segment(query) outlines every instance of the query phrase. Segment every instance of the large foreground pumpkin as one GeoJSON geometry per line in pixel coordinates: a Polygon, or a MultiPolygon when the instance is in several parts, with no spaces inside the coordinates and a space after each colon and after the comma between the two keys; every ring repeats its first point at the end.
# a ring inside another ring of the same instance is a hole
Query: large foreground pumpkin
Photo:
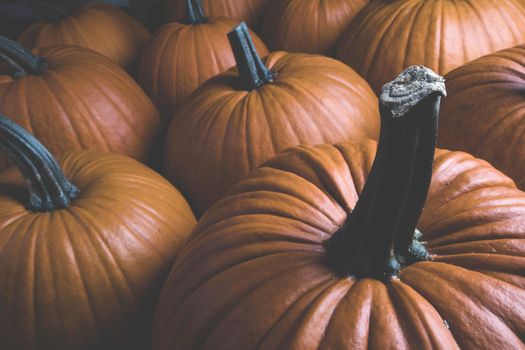
{"type": "Polygon", "coordinates": [[[6,118],[0,115],[0,147],[10,153],[23,176],[13,169],[0,173],[0,349],[35,349],[74,350],[113,349],[141,349],[150,327],[151,314],[161,286],[181,245],[185,241],[194,225],[195,219],[187,203],[180,193],[159,175],[137,162],[125,157],[107,153],[88,151],[72,151],[60,157],[57,164],[46,150],[25,131],[6,118]]]}
{"type": "Polygon", "coordinates": [[[361,8],[367,4],[368,0],[333,0],[329,1],[321,0],[282,0],[271,2],[263,25],[262,36],[271,50],[282,50],[292,52],[301,52],[321,54],[331,56],[335,54],[335,50],[341,35],[361,8]]]}
{"type": "Polygon", "coordinates": [[[521,189],[525,189],[525,140],[523,136],[525,129],[525,46],[519,46],[486,56],[465,65],[451,72],[446,76],[448,89],[450,96],[443,105],[440,127],[440,144],[444,147],[467,151],[478,157],[485,159],[514,179],[521,189]]]}
{"type": "Polygon", "coordinates": [[[176,114],[170,124],[165,145],[165,163],[168,176],[186,196],[192,206],[200,215],[228,189],[250,171],[285,148],[299,144],[310,144],[376,137],[379,131],[379,120],[377,108],[377,99],[367,83],[352,70],[338,61],[321,56],[280,52],[271,53],[264,61],[259,58],[245,26],[239,26],[230,34],[238,67],[208,81],[192,95],[176,114]]]}
{"type": "MultiPolygon", "coordinates": [[[[36,136],[52,153],[57,154],[70,149],[94,149],[123,154],[142,161],[147,161],[158,139],[161,122],[159,114],[152,102],[134,81],[119,67],[108,59],[90,50],[72,46],[58,46],[33,50],[34,54],[5,38],[0,37],[0,52],[8,62],[12,69],[5,66],[0,68],[0,113],[8,115],[36,136]]],[[[5,158],[0,158],[0,170],[6,168],[5,158]]]]}
{"type": "MultiPolygon", "coordinates": [[[[267,4],[272,0],[202,0],[202,4],[206,13],[215,17],[225,17],[231,19],[236,22],[244,21],[248,23],[249,26],[254,27],[258,25],[263,18],[267,4]]],[[[187,15],[187,8],[185,4],[188,0],[167,0],[167,17],[172,21],[182,21],[187,15]]]]}
{"type": "Polygon", "coordinates": [[[121,10],[111,5],[96,3],[89,4],[71,13],[52,3],[42,3],[38,8],[46,20],[40,21],[34,24],[21,33],[18,40],[22,45],[31,49],[38,47],[42,47],[58,45],[75,45],[91,49],[109,58],[130,72],[135,70],[144,49],[150,38],[148,31],[137,21],[121,10]]]}
{"type": "Polygon", "coordinates": [[[443,75],[458,66],[487,54],[514,46],[525,42],[525,2],[521,0],[457,0],[453,1],[447,0],[379,0],[371,1],[354,19],[343,35],[338,49],[337,58],[347,63],[365,78],[376,92],[380,91],[382,85],[391,80],[405,68],[415,64],[422,64],[443,75]]]}
{"type": "MultiPolygon", "coordinates": [[[[201,4],[199,0],[187,0],[186,5],[189,9],[187,17],[182,23],[175,22],[165,25],[156,32],[151,43],[145,52],[141,62],[139,77],[140,84],[153,100],[165,119],[170,119],[177,108],[185,102],[190,94],[207,80],[227,70],[235,65],[235,59],[228,41],[227,34],[238,23],[223,17],[206,17],[201,4]]],[[[254,36],[254,42],[259,55],[267,56],[268,51],[264,43],[252,32],[254,36]]]]}
{"type": "Polygon", "coordinates": [[[433,163],[439,100],[444,88],[443,82],[432,73],[416,68],[385,89],[382,98],[382,128],[377,154],[375,141],[293,148],[280,154],[242,180],[202,217],[190,240],[181,253],[163,289],[154,320],[153,349],[353,349],[516,349],[524,347],[525,321],[525,194],[517,189],[511,180],[485,162],[465,153],[437,150],[433,163]],[[420,77],[416,82],[408,83],[412,74],[420,77]]]}

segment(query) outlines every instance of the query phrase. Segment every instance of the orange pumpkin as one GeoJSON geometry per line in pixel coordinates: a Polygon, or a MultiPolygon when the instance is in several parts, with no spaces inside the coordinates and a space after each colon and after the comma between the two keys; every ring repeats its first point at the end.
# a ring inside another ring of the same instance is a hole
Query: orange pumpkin
{"type": "MultiPolygon", "coordinates": [[[[140,84],[153,100],[165,119],[171,119],[177,107],[184,103],[190,94],[208,79],[221,73],[235,65],[235,59],[228,44],[227,33],[237,24],[232,20],[222,17],[205,17],[200,1],[188,0],[187,5],[189,9],[187,18],[181,23],[170,23],[159,29],[155,34],[153,40],[144,54],[141,64],[139,76],[140,84]]],[[[268,51],[265,45],[257,36],[252,33],[257,50],[261,55],[266,56],[268,51]]]]}
{"type": "Polygon", "coordinates": [[[169,127],[165,145],[165,166],[168,176],[186,196],[197,213],[202,213],[228,189],[250,171],[283,149],[298,144],[314,144],[372,137],[376,138],[379,131],[379,122],[376,97],[366,82],[356,73],[340,62],[323,56],[277,52],[270,54],[264,61],[258,56],[245,25],[237,27],[230,35],[238,67],[208,81],[195,92],[175,115],[169,127]]]}
{"type": "Polygon", "coordinates": [[[351,66],[365,78],[376,92],[380,91],[382,85],[391,80],[404,69],[415,64],[422,64],[443,75],[455,68],[481,56],[525,42],[525,3],[521,0],[478,0],[474,1],[464,0],[394,0],[378,0],[369,2],[355,18],[342,36],[336,57],[351,66]]]}
{"type": "Polygon", "coordinates": [[[0,173],[0,311],[0,349],[53,349],[57,350],[134,349],[147,340],[153,308],[163,281],[180,247],[194,226],[195,219],[187,203],[178,191],[159,175],[132,159],[114,154],[80,150],[64,153],[56,162],[47,150],[23,129],[0,115],[0,147],[10,153],[19,170],[11,169],[0,173]]]}
{"type": "Polygon", "coordinates": [[[343,32],[357,13],[367,4],[368,0],[334,0],[330,1],[316,0],[281,0],[270,3],[261,34],[271,50],[282,50],[292,52],[301,52],[321,54],[331,56],[335,54],[336,47],[343,32]]]}
{"type": "Polygon", "coordinates": [[[447,85],[450,95],[443,105],[440,127],[440,144],[444,147],[466,151],[488,161],[514,179],[521,189],[525,191],[525,163],[521,160],[525,159],[525,144],[523,138],[523,134],[525,126],[525,101],[524,97],[525,75],[525,44],[485,56],[458,68],[446,75],[447,85]]]}
{"type": "MultiPolygon", "coordinates": [[[[33,54],[10,40],[0,37],[0,53],[13,69],[8,74],[0,71],[0,113],[13,116],[14,120],[39,138],[55,155],[69,149],[95,149],[124,154],[142,161],[146,161],[155,145],[161,124],[161,120],[155,107],[143,91],[123,70],[110,60],[90,50],[72,46],[59,46],[40,49],[35,49],[33,54]]],[[[5,157],[0,163],[0,170],[6,168],[5,157]]]]}
{"type": "Polygon", "coordinates": [[[381,97],[382,125],[379,147],[373,141],[297,147],[281,153],[245,178],[203,216],[177,260],[164,287],[154,317],[153,350],[174,349],[341,349],[522,349],[525,330],[525,193],[517,190],[511,180],[485,162],[464,153],[439,150],[434,155],[439,101],[444,88],[443,81],[431,73],[414,68],[385,89],[381,97]]]}
{"type": "Polygon", "coordinates": [[[40,2],[40,5],[36,9],[45,19],[32,25],[22,32],[18,38],[18,42],[31,49],[38,47],[61,45],[75,45],[91,49],[109,58],[127,70],[133,72],[137,67],[141,54],[150,38],[148,31],[137,21],[121,10],[108,4],[91,3],[71,13],[61,8],[57,4],[40,2]]]}
{"type": "MultiPolygon", "coordinates": [[[[267,4],[272,0],[198,0],[194,1],[202,4],[205,12],[211,16],[216,17],[225,17],[231,19],[237,23],[241,21],[246,21],[250,27],[255,27],[260,23],[263,18],[267,4]]],[[[187,0],[167,0],[167,17],[172,21],[180,21],[187,17],[187,9],[186,4],[187,0]]]]}

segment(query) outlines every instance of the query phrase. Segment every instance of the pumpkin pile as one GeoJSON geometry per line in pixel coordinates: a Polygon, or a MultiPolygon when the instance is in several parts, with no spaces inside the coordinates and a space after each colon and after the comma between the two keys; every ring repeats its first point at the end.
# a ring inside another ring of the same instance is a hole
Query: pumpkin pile
{"type": "Polygon", "coordinates": [[[8,17],[29,24],[20,31],[0,32],[0,349],[28,350],[355,349],[525,349],[525,99],[525,3],[521,0],[371,0],[130,0],[128,8],[118,8],[105,1],[71,0],[37,0],[8,6],[8,17]]]}

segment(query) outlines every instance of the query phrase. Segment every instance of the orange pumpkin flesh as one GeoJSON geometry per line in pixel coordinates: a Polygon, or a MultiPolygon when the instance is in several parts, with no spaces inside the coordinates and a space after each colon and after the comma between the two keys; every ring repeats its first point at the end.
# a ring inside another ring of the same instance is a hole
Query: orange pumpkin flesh
{"type": "Polygon", "coordinates": [[[69,14],[55,4],[49,3],[47,7],[41,9],[45,17],[50,16],[49,20],[40,21],[34,24],[21,33],[17,40],[22,45],[31,49],[38,47],[61,45],[75,45],[88,48],[101,54],[112,60],[128,71],[136,70],[142,52],[150,39],[150,34],[140,23],[116,7],[106,4],[95,3],[87,5],[73,13],[69,14]]]}
{"type": "Polygon", "coordinates": [[[521,160],[525,159],[525,147],[523,143],[523,135],[525,124],[525,101],[524,97],[525,75],[525,44],[486,56],[462,66],[446,75],[447,85],[450,95],[443,105],[440,126],[440,144],[444,147],[466,151],[478,157],[486,160],[511,177],[517,184],[520,189],[525,190],[525,163],[521,160]]]}
{"type": "Polygon", "coordinates": [[[377,138],[379,127],[377,99],[365,81],[345,65],[326,57],[302,54],[272,53],[264,61],[257,55],[246,29],[241,26],[232,31],[238,67],[208,81],[195,92],[175,115],[168,130],[165,146],[165,165],[168,176],[186,196],[197,213],[201,214],[228,189],[250,171],[283,149],[298,144],[310,144],[367,138],[377,138]]]}
{"type": "Polygon", "coordinates": [[[261,34],[265,41],[272,50],[282,50],[290,52],[300,52],[321,54],[331,56],[335,54],[336,47],[343,32],[360,9],[366,5],[367,0],[335,0],[330,1],[316,0],[282,0],[272,2],[269,6],[261,34]]]}
{"type": "MultiPolygon", "coordinates": [[[[111,61],[90,50],[71,46],[59,46],[33,50],[34,54],[5,38],[0,37],[0,53],[9,59],[14,71],[9,74],[0,73],[0,113],[13,116],[14,120],[35,135],[55,154],[71,149],[91,149],[107,151],[126,155],[141,161],[147,161],[156,143],[161,123],[158,112],[152,102],[140,88],[127,74],[111,61]]],[[[4,158],[0,160],[0,170],[7,168],[7,163],[4,158]]]]}
{"type": "MultiPolygon", "coordinates": [[[[221,17],[206,18],[199,1],[189,0],[186,5],[189,9],[187,17],[182,23],[169,23],[158,30],[143,57],[139,74],[139,82],[158,107],[165,119],[171,119],[176,109],[186,101],[189,95],[207,80],[227,70],[235,65],[235,59],[231,51],[227,38],[227,34],[237,23],[232,20],[221,17]]],[[[252,32],[258,53],[265,56],[269,53],[264,43],[252,32]]]]}
{"type": "MultiPolygon", "coordinates": [[[[382,103],[382,129],[378,153],[375,162],[376,143],[372,141],[292,148],[273,158],[236,185],[202,217],[190,240],[179,256],[163,289],[154,320],[153,349],[390,349],[514,349],[523,347],[525,326],[525,194],[517,189],[512,181],[487,163],[465,153],[437,150],[432,167],[432,182],[428,185],[436,128],[440,90],[432,88],[417,98],[420,102],[394,119],[391,107],[382,103]],[[419,221],[417,215],[424,201],[425,205],[419,221]],[[415,222],[423,237],[414,233],[415,222]]],[[[401,100],[405,94],[401,93],[394,100],[401,100]]]]}
{"type": "Polygon", "coordinates": [[[88,151],[73,151],[60,156],[58,165],[46,150],[25,131],[6,118],[0,116],[0,146],[10,152],[24,179],[14,169],[0,173],[0,311],[0,349],[134,349],[144,342],[149,332],[151,315],[157,295],[176,254],[194,226],[195,219],[187,203],[177,190],[159,175],[131,159],[113,154],[88,151]]]}
{"type": "Polygon", "coordinates": [[[481,56],[525,42],[525,3],[521,0],[505,0],[501,1],[485,0],[470,1],[466,0],[429,0],[379,0],[369,2],[355,18],[342,36],[336,57],[351,66],[366,79],[377,93],[385,83],[391,80],[406,67],[416,64],[424,65],[443,75],[455,68],[481,56]]]}
{"type": "MultiPolygon", "coordinates": [[[[250,27],[256,27],[262,19],[267,5],[271,0],[196,0],[203,5],[205,13],[209,14],[209,16],[218,17],[225,17],[230,19],[237,23],[241,21],[247,22],[250,27]]],[[[187,0],[169,0],[166,2],[167,6],[167,16],[170,21],[182,21],[187,15],[187,0]]]]}

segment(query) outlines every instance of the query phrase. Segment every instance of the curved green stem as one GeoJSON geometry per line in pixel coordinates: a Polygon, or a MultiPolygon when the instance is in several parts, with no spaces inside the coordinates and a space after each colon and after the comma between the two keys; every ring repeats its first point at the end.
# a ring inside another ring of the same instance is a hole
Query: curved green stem
{"type": "Polygon", "coordinates": [[[228,35],[229,40],[233,51],[239,73],[239,88],[250,91],[258,88],[265,84],[273,82],[274,75],[266,66],[258,54],[249,32],[248,28],[245,22],[242,22],[232,30],[228,35]]]}
{"type": "Polygon", "coordinates": [[[413,66],[406,70],[392,82],[384,86],[380,97],[381,131],[377,154],[367,181],[353,212],[349,215],[345,225],[326,242],[326,247],[332,262],[341,274],[362,278],[367,277],[383,279],[395,276],[402,267],[415,262],[429,259],[429,255],[424,246],[420,241],[421,233],[415,229],[427,195],[432,173],[432,167],[437,137],[437,123],[441,96],[445,95],[444,79],[423,66],[413,66]]]}
{"type": "Polygon", "coordinates": [[[79,191],[74,185],[67,180],[59,166],[52,156],[43,145],[24,129],[5,116],[0,115],[0,149],[4,150],[11,158],[22,174],[28,186],[30,197],[28,208],[34,211],[51,211],[63,208],[67,208],[72,200],[78,195],[79,191]]]}
{"type": "Polygon", "coordinates": [[[52,2],[40,1],[35,1],[30,3],[30,6],[33,13],[44,20],[47,21],[56,23],[66,19],[69,15],[68,11],[56,3],[52,2]]]}
{"type": "Polygon", "coordinates": [[[191,24],[199,24],[206,23],[209,19],[204,15],[204,11],[202,5],[201,0],[186,0],[186,23],[191,24]]]}
{"type": "Polygon", "coordinates": [[[23,47],[19,44],[5,37],[0,36],[0,58],[10,66],[14,71],[13,77],[18,78],[28,75],[37,75],[42,73],[47,67],[47,63],[44,58],[34,55],[28,50],[23,47]]]}

